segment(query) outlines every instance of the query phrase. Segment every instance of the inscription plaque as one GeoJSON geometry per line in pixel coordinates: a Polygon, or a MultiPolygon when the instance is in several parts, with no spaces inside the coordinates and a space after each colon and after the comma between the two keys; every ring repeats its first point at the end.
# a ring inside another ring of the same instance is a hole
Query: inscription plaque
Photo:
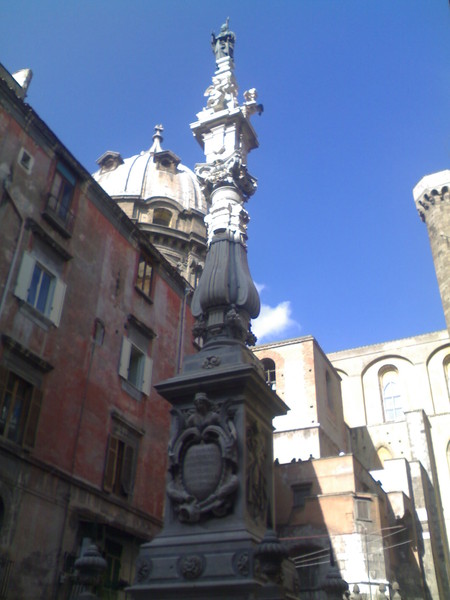
{"type": "Polygon", "coordinates": [[[205,499],[214,492],[218,485],[221,477],[222,469],[222,458],[220,450],[216,444],[208,443],[203,443],[191,446],[187,451],[183,463],[183,478],[186,490],[200,501],[205,499]]]}

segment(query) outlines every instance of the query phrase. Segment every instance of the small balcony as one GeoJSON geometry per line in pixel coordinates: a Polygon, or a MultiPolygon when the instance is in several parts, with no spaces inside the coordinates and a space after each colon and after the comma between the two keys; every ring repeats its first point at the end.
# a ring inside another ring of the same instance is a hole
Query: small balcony
{"type": "Polygon", "coordinates": [[[70,208],[64,205],[53,195],[49,194],[46,206],[42,214],[43,218],[46,220],[65,237],[68,238],[72,235],[75,218],[74,214],[70,209],[70,208]]]}

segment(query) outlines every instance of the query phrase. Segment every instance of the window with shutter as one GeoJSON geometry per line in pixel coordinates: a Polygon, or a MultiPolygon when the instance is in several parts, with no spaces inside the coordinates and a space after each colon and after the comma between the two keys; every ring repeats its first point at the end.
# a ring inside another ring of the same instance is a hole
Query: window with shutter
{"type": "Polygon", "coordinates": [[[32,254],[24,252],[15,288],[15,295],[29,306],[46,317],[57,326],[59,325],[66,289],[66,284],[32,254]]]}
{"type": "Polygon", "coordinates": [[[34,446],[40,411],[42,402],[42,393],[31,384],[14,373],[3,367],[0,367],[0,436],[18,444],[32,447],[34,446]]]}
{"type": "Polygon", "coordinates": [[[119,363],[119,375],[134,387],[145,395],[149,395],[151,390],[151,380],[153,363],[151,358],[140,348],[128,338],[124,337],[122,341],[121,353],[119,363]]]}
{"type": "Polygon", "coordinates": [[[369,521],[371,520],[371,501],[368,497],[367,499],[355,499],[356,511],[356,517],[358,520],[369,521]]]}
{"type": "MultiPolygon", "coordinates": [[[[104,490],[119,496],[126,498],[130,496],[133,490],[137,443],[136,439],[124,439],[114,434],[110,434],[106,457],[103,486],[104,490]]],[[[128,437],[133,438],[133,434],[129,432],[128,437]]],[[[126,436],[128,432],[121,432],[126,436]]]]}

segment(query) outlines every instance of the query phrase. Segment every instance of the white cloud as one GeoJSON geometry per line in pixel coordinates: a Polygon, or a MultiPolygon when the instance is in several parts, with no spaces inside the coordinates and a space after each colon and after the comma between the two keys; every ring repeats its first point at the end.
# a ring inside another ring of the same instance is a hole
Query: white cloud
{"type": "MultiPolygon", "coordinates": [[[[280,337],[288,330],[293,327],[299,329],[300,325],[295,320],[291,319],[292,310],[290,301],[283,301],[274,307],[264,304],[261,305],[261,309],[259,317],[252,321],[252,330],[260,343],[265,339],[269,338],[280,337]]],[[[261,291],[265,286],[258,286],[261,291]]]]}

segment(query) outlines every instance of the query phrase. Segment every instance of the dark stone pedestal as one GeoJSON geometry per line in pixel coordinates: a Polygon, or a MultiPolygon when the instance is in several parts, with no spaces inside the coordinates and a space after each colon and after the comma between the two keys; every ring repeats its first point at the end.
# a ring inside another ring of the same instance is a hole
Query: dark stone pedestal
{"type": "Polygon", "coordinates": [[[173,405],[165,520],[163,532],[149,543],[142,546],[138,560],[134,585],[128,591],[134,599],[170,600],[174,599],[253,598],[279,599],[293,597],[295,577],[293,567],[285,560],[281,545],[274,535],[264,538],[271,519],[272,501],[272,417],[287,412],[284,403],[265,383],[260,363],[242,343],[233,342],[228,344],[209,344],[201,352],[185,361],[182,374],[158,385],[157,390],[173,405]]]}

